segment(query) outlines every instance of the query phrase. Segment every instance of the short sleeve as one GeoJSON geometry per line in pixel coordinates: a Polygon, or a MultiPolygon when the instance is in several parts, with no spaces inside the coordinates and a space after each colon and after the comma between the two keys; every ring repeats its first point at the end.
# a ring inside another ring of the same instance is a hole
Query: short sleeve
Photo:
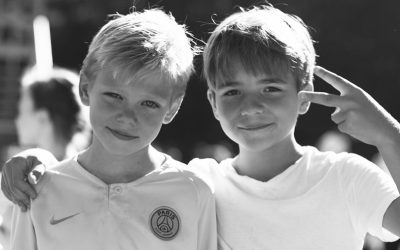
{"type": "Polygon", "coordinates": [[[382,224],[384,215],[391,202],[395,200],[399,195],[397,188],[391,176],[371,162],[360,156],[353,154],[348,154],[341,167],[342,173],[342,183],[346,193],[351,214],[355,227],[359,230],[367,232],[379,238],[384,241],[393,241],[399,239],[395,235],[383,228],[382,224]]]}
{"type": "Polygon", "coordinates": [[[207,184],[200,179],[195,180],[195,184],[197,188],[198,192],[199,217],[198,224],[198,232],[197,249],[217,250],[217,232],[216,213],[216,209],[214,193],[207,184]]]}

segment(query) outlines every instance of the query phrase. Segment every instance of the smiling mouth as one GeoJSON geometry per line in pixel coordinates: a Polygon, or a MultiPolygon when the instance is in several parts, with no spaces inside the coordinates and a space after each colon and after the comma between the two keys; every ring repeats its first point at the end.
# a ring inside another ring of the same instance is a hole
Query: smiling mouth
{"type": "Polygon", "coordinates": [[[254,131],[263,129],[271,126],[273,124],[263,124],[259,125],[255,125],[243,126],[238,126],[239,129],[249,131],[254,131]]]}
{"type": "Polygon", "coordinates": [[[130,135],[120,131],[111,129],[112,128],[107,127],[107,128],[111,133],[112,134],[119,139],[126,141],[133,140],[138,138],[140,137],[136,136],[130,135]]]}

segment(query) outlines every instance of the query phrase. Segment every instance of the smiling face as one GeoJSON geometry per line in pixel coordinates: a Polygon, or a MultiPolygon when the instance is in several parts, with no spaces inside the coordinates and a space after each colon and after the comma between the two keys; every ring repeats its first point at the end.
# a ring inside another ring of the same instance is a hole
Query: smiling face
{"type": "Polygon", "coordinates": [[[291,143],[291,139],[294,132],[294,128],[299,114],[306,112],[307,107],[299,104],[297,95],[298,91],[295,79],[291,73],[275,73],[254,74],[244,71],[240,65],[236,65],[236,72],[231,78],[221,80],[217,85],[215,90],[209,90],[208,97],[213,109],[215,117],[219,120],[222,128],[227,136],[235,142],[239,144],[239,148],[254,151],[262,151],[283,143],[291,143]]]}
{"type": "Polygon", "coordinates": [[[92,148],[100,147],[104,149],[108,152],[115,155],[131,155],[149,146],[157,136],[163,123],[167,123],[171,121],[179,107],[181,99],[179,98],[172,102],[173,89],[169,83],[165,81],[161,75],[156,73],[147,75],[141,78],[130,78],[123,75],[114,78],[111,70],[101,70],[92,84],[83,82],[80,84],[81,96],[83,103],[90,106],[90,118],[94,134],[92,148]]]}

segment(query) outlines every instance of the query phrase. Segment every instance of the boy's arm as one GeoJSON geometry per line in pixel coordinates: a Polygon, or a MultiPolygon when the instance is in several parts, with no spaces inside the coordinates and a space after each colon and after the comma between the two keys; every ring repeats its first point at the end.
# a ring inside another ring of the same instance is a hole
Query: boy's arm
{"type": "Polygon", "coordinates": [[[35,199],[37,194],[35,190],[29,182],[34,183],[38,182],[40,178],[44,173],[45,169],[44,165],[39,165],[42,163],[48,166],[58,162],[54,156],[49,152],[45,150],[37,148],[26,150],[14,156],[6,162],[2,169],[1,189],[6,197],[15,204],[19,205],[22,211],[26,211],[30,205],[30,198],[35,199]]]}
{"type": "MultiPolygon", "coordinates": [[[[339,91],[341,95],[304,91],[299,92],[299,97],[304,101],[308,101],[331,107],[336,107],[335,111],[332,115],[332,120],[337,124],[340,131],[344,132],[365,143],[376,146],[380,153],[391,174],[398,189],[400,186],[400,123],[395,119],[378,103],[367,93],[363,90],[345,79],[320,67],[316,67],[315,74],[331,85],[339,91]]],[[[400,200],[398,198],[391,203],[384,216],[383,226],[398,236],[400,236],[400,200]]]]}

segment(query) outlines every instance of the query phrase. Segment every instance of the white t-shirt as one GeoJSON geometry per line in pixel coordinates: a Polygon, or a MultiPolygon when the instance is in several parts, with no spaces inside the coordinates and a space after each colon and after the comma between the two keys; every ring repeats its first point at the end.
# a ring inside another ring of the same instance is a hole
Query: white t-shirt
{"type": "Polygon", "coordinates": [[[23,213],[18,207],[14,208],[13,222],[11,243],[14,250],[29,250],[33,249],[48,250],[80,250],[95,250],[104,249],[109,250],[130,249],[145,250],[180,249],[185,250],[196,249],[203,250],[216,249],[217,243],[215,204],[213,190],[191,171],[185,170],[187,166],[168,157],[162,167],[133,182],[107,185],[96,177],[88,172],[78,164],[75,158],[60,163],[46,174],[36,188],[39,193],[38,197],[32,202],[30,211],[23,213]]]}
{"type": "Polygon", "coordinates": [[[305,147],[305,153],[297,162],[282,173],[267,182],[263,182],[244,176],[239,176],[232,166],[232,159],[223,160],[220,164],[211,159],[193,160],[188,165],[196,172],[203,174],[214,185],[217,205],[217,216],[219,249],[248,250],[252,249],[263,250],[267,249],[290,250],[296,249],[305,250],[319,250],[323,249],[342,250],[362,249],[366,231],[385,240],[396,240],[395,236],[382,228],[383,215],[392,201],[399,196],[396,186],[391,178],[372,163],[358,155],[345,153],[320,152],[313,147],[305,147]]]}

